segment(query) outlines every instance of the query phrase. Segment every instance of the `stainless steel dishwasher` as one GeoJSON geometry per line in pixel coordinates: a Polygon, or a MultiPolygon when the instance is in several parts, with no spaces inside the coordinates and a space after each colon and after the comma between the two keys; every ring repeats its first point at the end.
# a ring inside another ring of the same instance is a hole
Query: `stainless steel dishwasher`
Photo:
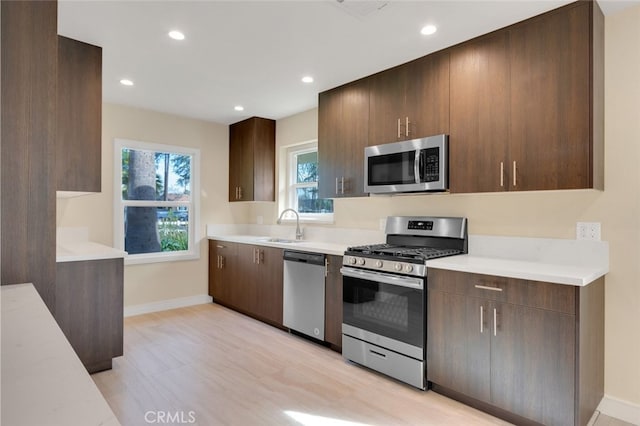
{"type": "Polygon", "coordinates": [[[325,302],[325,275],[326,267],[324,254],[284,250],[283,314],[283,325],[288,328],[320,340],[324,340],[325,302]]]}

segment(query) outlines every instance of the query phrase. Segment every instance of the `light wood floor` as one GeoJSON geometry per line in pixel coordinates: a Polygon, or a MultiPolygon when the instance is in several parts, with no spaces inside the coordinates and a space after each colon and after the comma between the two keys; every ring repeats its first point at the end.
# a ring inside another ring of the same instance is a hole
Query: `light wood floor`
{"type": "MultiPolygon", "coordinates": [[[[124,356],[114,360],[113,369],[92,376],[123,426],[149,424],[144,420],[155,420],[158,411],[175,416],[183,413],[181,419],[186,422],[195,419],[195,425],[319,425],[354,426],[358,424],[377,425],[507,425],[503,421],[432,392],[423,392],[344,361],[338,353],[215,304],[210,304],[126,318],[124,356]]],[[[601,417],[595,425],[621,426],[626,423],[612,423],[601,417]]]]}

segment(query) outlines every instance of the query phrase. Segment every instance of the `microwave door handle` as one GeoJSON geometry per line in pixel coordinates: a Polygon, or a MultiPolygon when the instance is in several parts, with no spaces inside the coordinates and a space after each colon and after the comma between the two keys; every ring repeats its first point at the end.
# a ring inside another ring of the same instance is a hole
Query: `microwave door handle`
{"type": "Polygon", "coordinates": [[[422,150],[418,149],[415,152],[414,170],[415,182],[417,184],[421,183],[420,175],[421,163],[420,165],[421,158],[420,154],[422,150]]]}

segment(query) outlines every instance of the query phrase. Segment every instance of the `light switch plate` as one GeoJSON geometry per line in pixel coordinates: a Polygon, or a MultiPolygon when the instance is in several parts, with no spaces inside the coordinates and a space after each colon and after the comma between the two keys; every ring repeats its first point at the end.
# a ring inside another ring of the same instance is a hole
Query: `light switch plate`
{"type": "Polygon", "coordinates": [[[576,229],[576,239],[581,240],[588,240],[601,241],[601,222],[577,222],[576,229]]]}

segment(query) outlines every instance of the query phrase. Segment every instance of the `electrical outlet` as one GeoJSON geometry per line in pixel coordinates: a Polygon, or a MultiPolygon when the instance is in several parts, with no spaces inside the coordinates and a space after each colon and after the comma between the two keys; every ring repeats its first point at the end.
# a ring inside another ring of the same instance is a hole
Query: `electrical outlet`
{"type": "Polygon", "coordinates": [[[577,222],[576,229],[576,239],[581,240],[590,240],[601,241],[601,222],[577,222]]]}

